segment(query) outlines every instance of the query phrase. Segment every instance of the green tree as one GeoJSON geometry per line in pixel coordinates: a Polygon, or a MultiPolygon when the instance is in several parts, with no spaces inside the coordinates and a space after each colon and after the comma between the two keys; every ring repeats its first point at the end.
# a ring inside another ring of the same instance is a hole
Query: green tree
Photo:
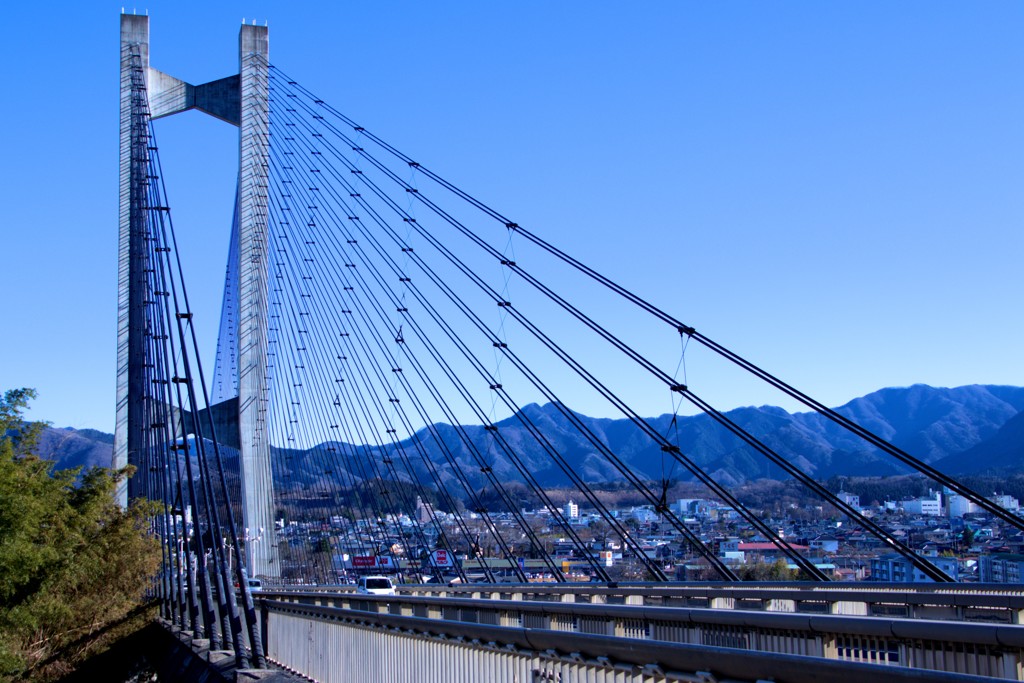
{"type": "Polygon", "coordinates": [[[113,499],[118,482],[132,473],[131,467],[116,471],[96,467],[82,474],[79,470],[54,471],[52,462],[42,460],[33,454],[44,423],[23,421],[22,413],[36,393],[31,389],[8,390],[0,401],[0,681],[25,676],[40,680],[60,675],[94,651],[98,643],[92,636],[106,632],[138,606],[158,567],[160,555],[156,540],[148,533],[153,505],[141,501],[124,510],[113,499]]]}
{"type": "Polygon", "coordinates": [[[738,573],[740,579],[746,581],[790,581],[796,579],[796,572],[788,568],[788,564],[785,560],[780,558],[773,563],[756,562],[739,566],[738,573]]]}

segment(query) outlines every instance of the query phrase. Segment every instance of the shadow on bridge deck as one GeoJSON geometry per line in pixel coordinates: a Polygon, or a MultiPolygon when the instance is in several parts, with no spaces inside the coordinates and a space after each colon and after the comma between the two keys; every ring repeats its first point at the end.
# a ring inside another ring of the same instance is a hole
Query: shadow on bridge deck
{"type": "Polygon", "coordinates": [[[93,683],[97,681],[176,681],[210,683],[232,683],[257,680],[266,683],[296,683],[308,681],[301,676],[280,670],[236,669],[233,652],[227,651],[211,651],[206,640],[195,639],[161,619],[151,623],[142,629],[119,641],[109,650],[90,659],[72,674],[62,679],[60,683],[93,683]]]}

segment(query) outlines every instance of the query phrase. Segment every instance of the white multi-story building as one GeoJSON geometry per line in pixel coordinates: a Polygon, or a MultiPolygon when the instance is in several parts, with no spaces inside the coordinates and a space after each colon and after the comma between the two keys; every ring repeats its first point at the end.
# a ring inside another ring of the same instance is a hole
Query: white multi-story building
{"type": "Polygon", "coordinates": [[[963,496],[956,494],[947,494],[947,511],[949,517],[959,517],[979,511],[979,506],[963,496]]]}
{"type": "Polygon", "coordinates": [[[641,524],[656,522],[659,516],[651,507],[645,506],[632,507],[629,513],[631,517],[641,524]]]}
{"type": "Polygon", "coordinates": [[[1008,511],[1013,512],[1019,511],[1020,507],[1018,499],[1006,494],[996,494],[989,498],[993,502],[1008,511]]]}
{"type": "Polygon", "coordinates": [[[837,498],[854,508],[860,508],[860,499],[859,495],[843,491],[840,491],[836,494],[837,498]]]}
{"type": "Polygon", "coordinates": [[[903,509],[905,513],[909,514],[939,516],[943,513],[941,498],[941,494],[937,492],[930,492],[929,496],[903,501],[903,509]]]}
{"type": "Polygon", "coordinates": [[[563,514],[566,518],[571,519],[575,519],[579,517],[579,506],[571,498],[565,505],[563,509],[563,514]]]}
{"type": "Polygon", "coordinates": [[[675,504],[676,512],[683,515],[687,515],[696,513],[700,504],[704,502],[702,499],[678,499],[675,504]]]}

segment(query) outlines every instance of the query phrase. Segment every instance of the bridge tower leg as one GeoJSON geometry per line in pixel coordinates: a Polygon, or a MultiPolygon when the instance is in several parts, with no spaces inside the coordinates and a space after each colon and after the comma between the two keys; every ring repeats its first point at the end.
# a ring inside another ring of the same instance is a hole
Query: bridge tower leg
{"type": "Polygon", "coordinates": [[[268,424],[268,216],[269,130],[268,33],[266,27],[243,25],[240,35],[240,91],[241,95],[239,187],[238,198],[239,234],[237,274],[239,278],[238,362],[239,382],[238,416],[242,479],[242,499],[246,528],[246,552],[251,575],[280,576],[275,533],[268,424]]]}
{"type": "MultiPolygon", "coordinates": [[[[145,423],[145,276],[139,255],[145,247],[145,213],[138,189],[145,187],[144,164],[132,164],[133,136],[145,136],[147,131],[136,131],[131,108],[132,68],[143,68],[151,116],[155,119],[195,108],[240,128],[238,191],[239,240],[232,252],[239,256],[234,271],[239,274],[238,367],[239,397],[210,408],[217,419],[218,438],[225,444],[239,447],[246,553],[249,575],[280,576],[273,512],[272,481],[267,413],[267,378],[269,102],[269,43],[267,26],[242,25],[239,36],[239,74],[201,85],[193,85],[149,67],[149,16],[121,14],[120,165],[117,386],[116,422],[113,467],[137,463],[150,425],[145,423]]],[[[122,506],[135,494],[123,483],[117,494],[122,506]]]]}
{"type": "MultiPolygon", "coordinates": [[[[144,370],[145,356],[145,309],[144,300],[146,280],[139,254],[144,248],[146,212],[138,210],[143,198],[138,196],[143,184],[137,174],[146,164],[133,163],[133,151],[139,152],[138,144],[132,145],[146,131],[137,131],[132,109],[132,71],[140,65],[146,78],[149,64],[149,40],[148,17],[122,14],[121,23],[120,79],[120,119],[118,283],[118,307],[116,421],[113,466],[118,469],[130,463],[136,464],[144,446],[144,400],[146,391],[144,370]]],[[[122,505],[126,505],[129,497],[128,482],[121,482],[117,494],[122,505]]]]}

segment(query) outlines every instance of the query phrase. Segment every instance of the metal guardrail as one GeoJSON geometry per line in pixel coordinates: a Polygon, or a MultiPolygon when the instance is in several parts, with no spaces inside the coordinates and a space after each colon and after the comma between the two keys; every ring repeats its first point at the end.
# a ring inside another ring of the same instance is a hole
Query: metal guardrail
{"type": "MultiPolygon", "coordinates": [[[[737,610],[941,620],[1012,624],[1024,624],[1024,590],[1001,584],[977,584],[942,587],[935,584],[892,584],[870,583],[820,584],[790,582],[776,583],[624,584],[611,586],[604,584],[475,584],[455,585],[407,584],[399,586],[399,593],[412,596],[431,596],[448,598],[493,599],[600,604],[619,604],[737,610]]],[[[335,593],[352,591],[351,586],[326,586],[322,587],[303,587],[300,593],[335,593]]]]}
{"type": "Polygon", "coordinates": [[[758,584],[741,584],[673,584],[616,586],[584,584],[568,586],[535,584],[442,586],[410,585],[401,587],[404,594],[446,597],[496,597],[500,599],[583,602],[609,604],[633,604],[720,609],[733,609],[911,618],[1024,624],[1024,591],[1011,589],[1004,585],[979,585],[941,590],[931,586],[909,586],[905,584],[876,584],[826,585],[802,583],[758,584]]]}
{"type": "MultiPolygon", "coordinates": [[[[343,642],[324,638],[366,637],[366,629],[386,632],[388,641],[375,640],[375,647],[385,647],[393,661],[405,646],[415,649],[424,639],[456,659],[464,672],[490,666],[487,653],[513,654],[530,660],[535,677],[515,680],[621,680],[602,677],[606,669],[630,670],[640,680],[663,681],[770,680],[793,683],[820,683],[827,680],[916,681],[984,681],[989,676],[1020,679],[1024,629],[1013,626],[827,616],[616,605],[600,605],[354,595],[282,595],[261,597],[269,652],[293,656],[315,669],[308,647],[343,642]],[[537,677],[538,657],[549,659],[558,677],[537,677]]],[[[420,662],[422,680],[485,680],[455,676],[434,678],[435,667],[448,665],[427,657],[420,662]]],[[[320,657],[348,656],[337,651],[320,657]]]]}

